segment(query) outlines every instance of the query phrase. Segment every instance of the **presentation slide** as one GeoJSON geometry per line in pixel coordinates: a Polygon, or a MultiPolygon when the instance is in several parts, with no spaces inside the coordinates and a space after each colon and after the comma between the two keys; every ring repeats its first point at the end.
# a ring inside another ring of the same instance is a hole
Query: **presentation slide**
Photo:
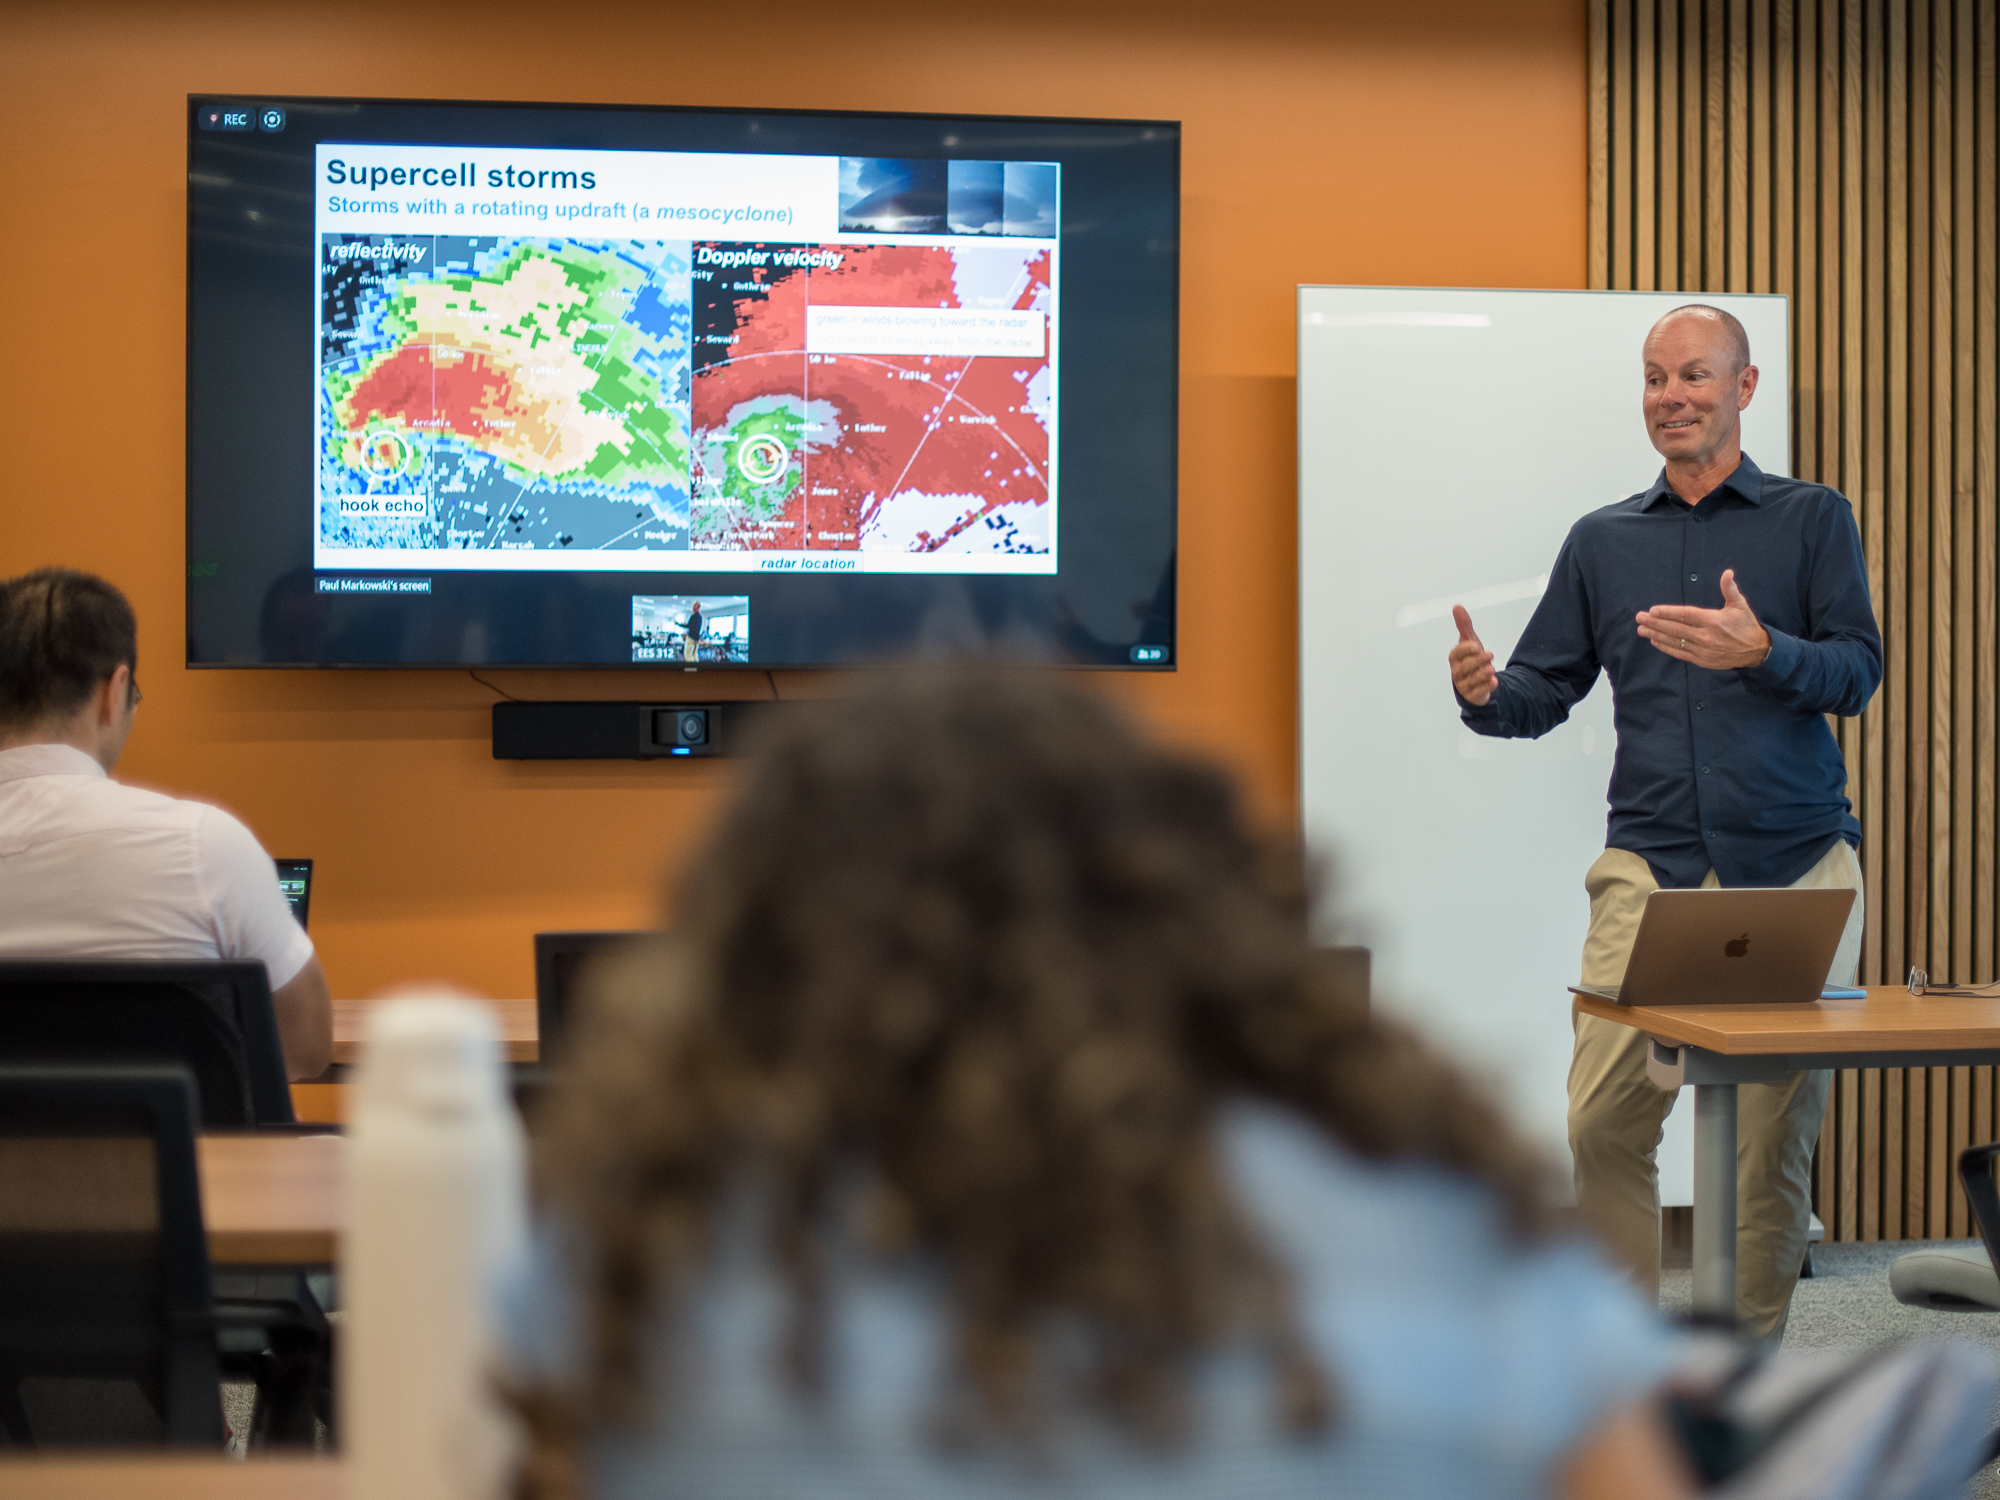
{"type": "MultiPolygon", "coordinates": [[[[316,149],[315,569],[1055,574],[1059,169],[1050,163],[321,143],[316,149]]],[[[634,652],[685,652],[686,597],[634,621],[634,652]]],[[[747,612],[714,614],[692,649],[734,660],[747,639],[747,612]]]]}

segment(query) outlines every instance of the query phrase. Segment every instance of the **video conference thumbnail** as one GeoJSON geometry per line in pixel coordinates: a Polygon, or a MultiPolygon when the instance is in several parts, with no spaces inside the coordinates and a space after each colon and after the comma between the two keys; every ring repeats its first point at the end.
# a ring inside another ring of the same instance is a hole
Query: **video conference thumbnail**
{"type": "Polygon", "coordinates": [[[727,665],[747,665],[749,658],[749,597],[742,595],[633,595],[632,600],[632,661],[636,663],[673,663],[727,665]]]}

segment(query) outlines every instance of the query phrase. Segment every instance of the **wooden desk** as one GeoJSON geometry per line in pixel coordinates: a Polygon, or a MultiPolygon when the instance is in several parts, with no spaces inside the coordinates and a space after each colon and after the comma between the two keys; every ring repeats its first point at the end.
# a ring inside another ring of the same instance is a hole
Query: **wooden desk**
{"type": "Polygon", "coordinates": [[[1741,1083],[1773,1081],[1791,1072],[1825,1068],[1920,1067],[2000,1064],[2000,998],[1915,997],[1900,987],[1869,988],[1866,1000],[1824,1001],[1805,1006],[1625,1007],[1581,995],[1576,998],[1581,1012],[1641,1029],[1651,1036],[1647,1073],[1659,1087],[1671,1090],[1692,1084],[1695,1094],[1694,1311],[1700,1315],[1734,1319],[1736,1298],[1737,1088],[1741,1083]]]}
{"type": "Polygon", "coordinates": [[[137,1457],[84,1456],[0,1458],[0,1493],[12,1500],[126,1500],[132,1496],[150,1500],[341,1500],[345,1490],[343,1465],[337,1459],[255,1458],[240,1463],[219,1457],[151,1456],[137,1457]]]}
{"type": "MultiPolygon", "coordinates": [[[[533,1062],[539,1060],[537,1008],[534,998],[522,999],[496,999],[484,1001],[497,1012],[508,1062],[533,1062]]],[[[333,1005],[334,1058],[336,1065],[350,1065],[358,1061],[361,1041],[367,1016],[379,1000],[336,1000],[333,1005]]]]}
{"type": "Polygon", "coordinates": [[[332,1135],[203,1135],[196,1140],[202,1205],[211,1261],[221,1264],[330,1264],[336,1261],[344,1213],[344,1138],[332,1135]]]}
{"type": "MultiPolygon", "coordinates": [[[[333,1001],[334,1067],[325,1079],[291,1085],[294,1106],[300,1121],[337,1124],[345,1119],[347,1086],[342,1073],[357,1062],[367,1014],[380,1000],[337,1000],[333,1001]]],[[[530,999],[486,1000],[498,1015],[502,1039],[509,1063],[533,1063],[539,1060],[538,1026],[535,1000],[530,999]]]]}

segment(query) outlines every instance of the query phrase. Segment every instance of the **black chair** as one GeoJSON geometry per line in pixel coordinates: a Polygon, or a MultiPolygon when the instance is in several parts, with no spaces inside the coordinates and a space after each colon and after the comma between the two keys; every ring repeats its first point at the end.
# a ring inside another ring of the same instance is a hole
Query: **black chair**
{"type": "Polygon", "coordinates": [[[332,1427],[331,1334],[323,1311],[294,1267],[210,1268],[202,1219],[195,1149],[193,1080],[184,1067],[0,1066],[0,1431],[13,1446],[56,1447],[156,1444],[220,1447],[222,1436],[219,1380],[225,1375],[253,1381],[258,1391],[250,1444],[313,1444],[316,1422],[332,1427]]]}
{"type": "Polygon", "coordinates": [[[657,933],[627,930],[623,931],[568,931],[542,932],[534,935],[539,1061],[547,1065],[558,1047],[570,1006],[587,973],[600,956],[657,933]]]}
{"type": "Polygon", "coordinates": [[[333,1350],[330,1325],[305,1273],[294,1266],[212,1268],[215,1336],[224,1375],[253,1382],[258,1393],[247,1443],[253,1450],[273,1445],[312,1448],[322,1425],[331,1436],[335,1430],[333,1350]]]}
{"type": "Polygon", "coordinates": [[[17,960],[0,962],[0,1063],[163,1064],[185,1066],[198,1089],[200,1126],[211,1129],[295,1123],[295,1116],[265,968],[261,962],[123,962],[17,960]]]}
{"type": "Polygon", "coordinates": [[[2000,1157],[2000,1142],[1969,1147],[1958,1155],[1957,1170],[1981,1242],[1978,1248],[1933,1247],[1907,1253],[1890,1265],[1890,1289],[1898,1302],[1940,1310],[1979,1312],[2000,1311],[2000,1186],[1996,1186],[1995,1163],[2000,1157]]]}
{"type": "Polygon", "coordinates": [[[1957,1170],[1983,1247],[1996,1273],[2000,1277],[2000,1182],[1996,1182],[1996,1161],[2000,1161],[2000,1142],[1971,1146],[1959,1154],[1957,1170]]]}
{"type": "Polygon", "coordinates": [[[40,1448],[162,1443],[219,1449],[224,1437],[211,1285],[199,1202],[192,1081],[185,1068],[0,1067],[0,1427],[10,1445],[40,1448]]]}

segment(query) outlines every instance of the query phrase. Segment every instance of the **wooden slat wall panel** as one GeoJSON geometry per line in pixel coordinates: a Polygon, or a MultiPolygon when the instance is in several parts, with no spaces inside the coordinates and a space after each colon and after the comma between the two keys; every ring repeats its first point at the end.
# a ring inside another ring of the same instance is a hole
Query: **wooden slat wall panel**
{"type": "MultiPolygon", "coordinates": [[[[1888,328],[1883,338],[1890,371],[1883,399],[1888,425],[1885,454],[1889,467],[1888,492],[1887,589],[1876,606],[1882,618],[1900,618],[1907,612],[1909,583],[1908,301],[1908,105],[1906,0],[1887,0],[1887,22],[1883,37],[1888,85],[1885,212],[1888,216],[1887,286],[1888,328]]],[[[1907,734],[1887,734],[1889,831],[1883,850],[1906,850],[1909,828],[1907,734]]],[[[1888,669],[1883,688],[1871,708],[1886,708],[1886,722],[1900,726],[1908,720],[1909,645],[1902,631],[1889,631],[1884,638],[1888,669]]],[[[1883,871],[1887,887],[1885,911],[1902,915],[1907,911],[1907,857],[1868,859],[1883,871]]],[[[1885,920],[1882,926],[1882,974],[1901,974],[1907,969],[1906,922],[1885,920]]]]}
{"type": "MultiPolygon", "coordinates": [[[[1951,407],[1948,415],[1939,407],[1951,456],[1949,483],[1953,531],[1952,566],[1953,582],[1952,761],[1952,972],[1970,974],[1973,962],[1975,909],[1976,673],[1979,660],[1975,588],[1973,462],[1974,406],[1973,253],[1976,238],[1971,213],[1974,198],[1973,45],[1971,6],[1960,4],[1953,15],[1950,94],[1952,161],[1948,254],[1951,267],[1951,407]]],[[[1960,1200],[1953,1211],[1962,1218],[1970,1211],[1960,1200]]]]}
{"type": "Polygon", "coordinates": [[[1650,282],[1658,277],[1657,221],[1660,201],[1657,189],[1658,162],[1657,35],[1653,0],[1633,0],[1635,13],[1631,31],[1634,47],[1634,128],[1633,194],[1637,212],[1633,240],[1635,251],[1635,275],[1650,282]]]}
{"type": "Polygon", "coordinates": [[[1817,298],[1819,109],[1817,82],[1819,0],[1795,0],[1792,56],[1779,58],[1779,66],[1790,78],[1796,118],[1794,133],[1796,157],[1791,213],[1779,212],[1794,222],[1790,260],[1780,266],[1776,290],[1791,295],[1794,463],[1818,460],[1819,392],[1817,361],[1819,309],[1817,298]]]}
{"type": "MultiPolygon", "coordinates": [[[[1865,161],[1862,145],[1862,0],[1844,0],[1841,17],[1840,106],[1838,302],[1831,315],[1839,331],[1840,418],[1836,425],[1840,446],[1840,489],[1855,497],[1861,526],[1879,528],[1879,504],[1869,501],[1863,458],[1863,334],[1867,319],[1863,292],[1863,234],[1862,183],[1865,161]]],[[[1849,784],[1861,789],[1864,780],[1863,755],[1864,727],[1858,719],[1838,724],[1849,784]]],[[[1878,580],[1871,576],[1871,597],[1878,580]]]]}
{"type": "Polygon", "coordinates": [[[1609,0],[1591,0],[1588,39],[1590,63],[1588,110],[1589,154],[1589,186],[1588,257],[1594,290],[1604,288],[1614,251],[1610,239],[1610,217],[1608,209],[1614,187],[1610,179],[1611,147],[1611,101],[1615,91],[1610,68],[1609,0]]]}
{"type": "Polygon", "coordinates": [[[1726,89],[1727,125],[1723,135],[1728,155],[1726,176],[1729,196],[1726,220],[1727,245],[1726,282],[1731,291],[1749,291],[1750,214],[1751,180],[1750,59],[1747,5],[1728,6],[1727,18],[1728,78],[1726,89]]]}
{"type": "MultiPolygon", "coordinates": [[[[1654,274],[1663,287],[1680,286],[1681,116],[1679,96],[1680,0],[1654,0],[1653,61],[1649,80],[1654,92],[1652,125],[1642,121],[1641,130],[1651,128],[1657,154],[1655,201],[1656,219],[1651,249],[1654,274]]],[[[1638,105],[1643,112],[1647,107],[1643,91],[1638,105]]]]}
{"type": "MultiPolygon", "coordinates": [[[[1975,864],[1974,910],[1992,910],[2000,901],[2000,850],[1996,850],[2000,803],[1996,798],[1996,763],[2000,763],[2000,693],[1996,693],[1996,631],[2000,631],[2000,561],[2000,515],[1995,512],[1997,415],[2000,411],[2000,367],[1996,367],[1996,342],[2000,342],[2000,320],[1996,315],[1996,226],[2000,226],[2000,200],[1996,200],[1996,154],[2000,154],[2000,128],[1996,121],[1996,27],[1990,12],[1975,29],[1973,101],[1973,184],[1972,223],[1975,236],[1973,308],[1974,351],[1972,480],[1975,524],[1976,645],[1985,654],[1976,678],[1975,864]]],[[[1991,976],[2000,962],[2000,944],[1992,923],[1975,923],[1974,973],[1991,976]]]]}
{"type": "MultiPolygon", "coordinates": [[[[1887,390],[1888,367],[1884,342],[1885,291],[1880,281],[1886,253],[1884,48],[1882,43],[1883,9],[1871,3],[1864,14],[1858,45],[1863,55],[1863,92],[1857,112],[1861,121],[1861,193],[1862,245],[1855,271],[1861,303],[1859,370],[1865,392],[1887,390]]],[[[1872,598],[1879,612],[1885,600],[1888,505],[1884,460],[1885,402],[1856,397],[1861,411],[1857,431],[1862,450],[1861,522],[1872,598]]],[[[1883,848],[1886,748],[1879,709],[1862,716],[1860,808],[1864,850],[1883,848]]],[[[1884,885],[1881,859],[1864,859],[1865,950],[1871,954],[1882,952],[1884,885]]],[[[1879,1239],[1887,1220],[1872,1197],[1864,1206],[1864,1222],[1874,1222],[1875,1232],[1864,1228],[1862,1239],[1879,1239]]],[[[1875,1097],[1875,1108],[1887,1108],[1887,1093],[1875,1097]]],[[[1877,1119],[1886,1150],[1887,1123],[1877,1119]]]]}
{"type": "Polygon", "coordinates": [[[1750,98],[1751,131],[1747,152],[1746,190],[1750,196],[1751,261],[1748,291],[1769,293],[1773,255],[1771,174],[1775,157],[1772,134],[1771,45],[1771,0],[1752,0],[1748,19],[1750,38],[1750,98]]]}
{"type": "MultiPolygon", "coordinates": [[[[1862,965],[1866,983],[1898,982],[1912,964],[1940,983],[1993,981],[2000,953],[2000,385],[1996,239],[2000,237],[1995,0],[1590,0],[1590,285],[1612,289],[1786,292],[1791,298],[1795,473],[1838,487],[1855,504],[1888,658],[1884,687],[1860,720],[1836,725],[1863,831],[1868,910],[1862,965]]],[[[1814,1198],[1833,1238],[1891,1240],[1967,1234],[1968,1212],[1950,1171],[1957,1150],[2000,1133],[2000,1080],[1993,1069],[1848,1070],[1838,1075],[1815,1163],[1814,1198]]]]}
{"type": "Polygon", "coordinates": [[[1691,271],[1683,283],[1690,286],[1727,285],[1724,254],[1729,186],[1726,133],[1727,63],[1727,0],[1705,0],[1702,16],[1702,89],[1688,91],[1700,100],[1702,133],[1702,215],[1699,244],[1699,271],[1691,271]]]}

